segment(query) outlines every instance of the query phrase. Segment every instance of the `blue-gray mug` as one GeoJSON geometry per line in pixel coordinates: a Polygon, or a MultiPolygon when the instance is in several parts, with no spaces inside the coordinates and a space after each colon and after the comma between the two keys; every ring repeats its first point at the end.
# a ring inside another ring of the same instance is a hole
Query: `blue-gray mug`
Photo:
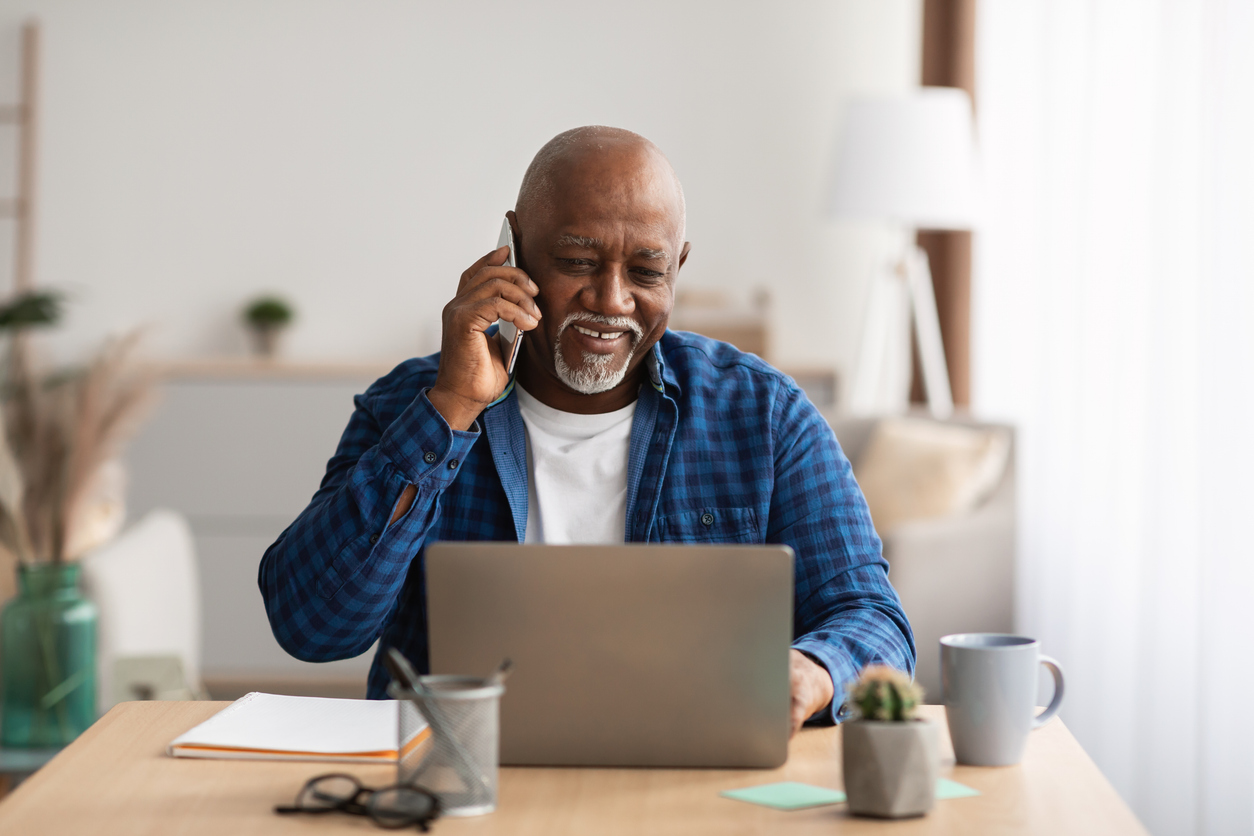
{"type": "Polygon", "coordinates": [[[1065,689],[1062,669],[1054,659],[1040,654],[1038,641],[1029,637],[989,633],[967,633],[944,636],[940,640],[943,700],[956,759],[961,764],[988,766],[1012,765],[1021,761],[1029,733],[1052,719],[1062,704],[1065,689]],[[1048,707],[1039,715],[1035,715],[1039,668],[1042,664],[1049,669],[1054,679],[1054,695],[1048,707]]]}

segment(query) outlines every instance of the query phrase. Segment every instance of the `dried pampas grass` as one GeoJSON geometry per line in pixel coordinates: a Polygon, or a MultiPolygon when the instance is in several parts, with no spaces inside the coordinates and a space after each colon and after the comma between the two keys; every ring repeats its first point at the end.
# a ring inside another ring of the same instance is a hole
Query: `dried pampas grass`
{"type": "Polygon", "coordinates": [[[13,340],[8,383],[0,413],[0,547],[21,564],[74,561],[115,533],[121,515],[100,507],[102,502],[118,504],[118,481],[116,460],[148,411],[154,392],[153,374],[135,361],[138,332],[108,343],[86,367],[45,377],[35,372],[25,340],[19,335],[13,340]]]}

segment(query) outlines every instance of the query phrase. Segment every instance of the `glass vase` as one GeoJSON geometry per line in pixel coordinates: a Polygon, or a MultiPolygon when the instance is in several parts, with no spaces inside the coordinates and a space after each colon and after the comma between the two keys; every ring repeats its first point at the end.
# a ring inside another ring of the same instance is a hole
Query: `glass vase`
{"type": "Polygon", "coordinates": [[[3,678],[3,699],[0,708],[0,746],[18,748],[52,748],[68,744],[96,720],[96,659],[97,607],[81,595],[78,586],[80,570],[79,564],[40,564],[18,568],[18,595],[5,606],[0,621],[0,666],[3,678]]]}

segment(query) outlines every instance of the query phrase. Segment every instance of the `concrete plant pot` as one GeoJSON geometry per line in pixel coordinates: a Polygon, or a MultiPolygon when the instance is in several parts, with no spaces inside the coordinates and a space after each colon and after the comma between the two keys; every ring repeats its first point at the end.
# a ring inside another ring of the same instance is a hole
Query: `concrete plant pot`
{"type": "Polygon", "coordinates": [[[284,328],[280,325],[262,325],[252,324],[249,328],[254,355],[266,359],[274,359],[279,355],[280,343],[284,328]]]}
{"type": "Polygon", "coordinates": [[[938,731],[936,724],[922,720],[896,722],[853,720],[842,725],[843,772],[850,813],[885,818],[900,818],[924,815],[933,807],[939,768],[938,731]]]}

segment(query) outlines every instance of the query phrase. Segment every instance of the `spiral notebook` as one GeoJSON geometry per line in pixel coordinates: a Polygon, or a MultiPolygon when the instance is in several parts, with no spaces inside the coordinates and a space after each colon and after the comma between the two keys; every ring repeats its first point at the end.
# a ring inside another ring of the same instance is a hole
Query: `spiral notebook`
{"type": "MultiPolygon", "coordinates": [[[[396,701],[384,701],[285,696],[254,692],[242,697],[209,719],[173,740],[167,747],[167,755],[189,758],[325,761],[352,763],[394,763],[398,756],[398,705],[396,701]]],[[[430,727],[423,726],[403,744],[406,755],[430,737],[430,727]]]]}

